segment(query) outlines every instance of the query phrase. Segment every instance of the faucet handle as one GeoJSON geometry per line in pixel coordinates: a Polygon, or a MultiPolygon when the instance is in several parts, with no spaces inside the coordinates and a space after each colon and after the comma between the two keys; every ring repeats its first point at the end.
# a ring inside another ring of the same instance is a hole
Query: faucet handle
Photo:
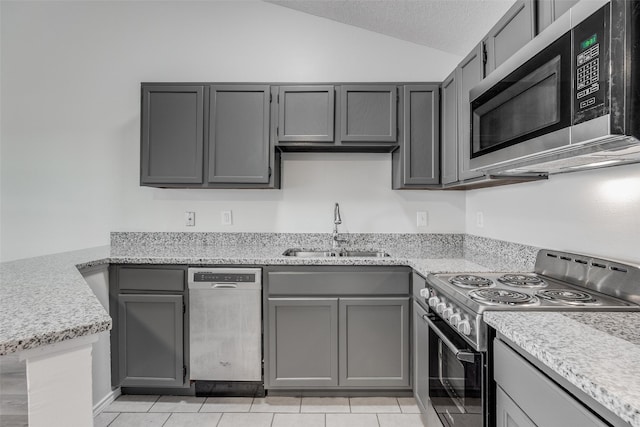
{"type": "Polygon", "coordinates": [[[334,224],[340,224],[342,223],[340,213],[339,205],[336,201],[334,208],[334,224]]]}

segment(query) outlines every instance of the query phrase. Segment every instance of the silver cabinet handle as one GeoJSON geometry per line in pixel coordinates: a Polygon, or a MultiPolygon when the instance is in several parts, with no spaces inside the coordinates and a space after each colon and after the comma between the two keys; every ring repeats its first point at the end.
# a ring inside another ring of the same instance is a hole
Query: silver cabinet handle
{"type": "Polygon", "coordinates": [[[460,361],[468,363],[475,363],[475,353],[465,350],[460,349],[452,342],[448,338],[426,314],[422,316],[424,321],[428,324],[430,328],[450,350],[455,354],[456,358],[460,361]]]}

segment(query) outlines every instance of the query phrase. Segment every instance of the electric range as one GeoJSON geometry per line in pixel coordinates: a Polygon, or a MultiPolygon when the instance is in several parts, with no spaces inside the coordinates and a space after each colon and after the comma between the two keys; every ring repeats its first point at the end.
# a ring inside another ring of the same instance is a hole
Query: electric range
{"type": "Polygon", "coordinates": [[[435,411],[444,426],[493,427],[492,409],[495,403],[491,383],[491,348],[492,331],[483,319],[483,313],[490,310],[511,311],[640,311],[640,267],[583,255],[549,250],[539,250],[533,272],[492,272],[429,274],[426,279],[426,288],[420,290],[421,303],[428,313],[422,316],[429,338],[429,397],[435,411]]]}

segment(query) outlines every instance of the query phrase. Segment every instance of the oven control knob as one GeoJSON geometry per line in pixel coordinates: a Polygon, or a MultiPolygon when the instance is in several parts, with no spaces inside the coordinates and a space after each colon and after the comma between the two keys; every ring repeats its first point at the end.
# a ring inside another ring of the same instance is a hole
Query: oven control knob
{"type": "Polygon", "coordinates": [[[458,331],[464,335],[470,335],[471,331],[471,329],[470,324],[468,320],[461,320],[457,325],[457,327],[458,331]]]}
{"type": "Polygon", "coordinates": [[[429,306],[434,307],[436,307],[440,300],[437,296],[433,296],[429,298],[428,301],[429,306]]]}
{"type": "Polygon", "coordinates": [[[429,298],[430,292],[429,288],[423,288],[422,290],[421,288],[419,293],[421,297],[425,298],[429,298]]]}
{"type": "Polygon", "coordinates": [[[449,320],[453,313],[453,307],[449,306],[442,311],[442,315],[444,319],[449,320]]]}
{"type": "Polygon", "coordinates": [[[446,305],[444,302],[440,302],[438,303],[437,304],[435,308],[437,310],[435,311],[442,314],[445,309],[446,305]]]}
{"type": "Polygon", "coordinates": [[[452,315],[451,315],[449,319],[450,324],[455,327],[456,327],[461,320],[461,316],[460,313],[456,313],[452,315]]]}

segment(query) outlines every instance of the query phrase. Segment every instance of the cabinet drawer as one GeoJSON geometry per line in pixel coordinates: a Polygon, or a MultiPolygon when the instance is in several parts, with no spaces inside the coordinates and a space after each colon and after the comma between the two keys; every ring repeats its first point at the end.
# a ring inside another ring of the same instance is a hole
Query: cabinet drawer
{"type": "Polygon", "coordinates": [[[126,267],[122,267],[118,269],[118,282],[120,290],[152,291],[176,291],[180,292],[184,291],[186,270],[183,268],[148,268],[136,267],[132,268],[126,267]]]}
{"type": "Polygon", "coordinates": [[[409,293],[409,271],[403,268],[397,269],[381,269],[362,267],[351,267],[347,269],[321,268],[298,270],[268,272],[267,277],[269,295],[310,295],[325,296],[330,295],[334,296],[347,295],[403,295],[409,293]]]}
{"type": "Polygon", "coordinates": [[[561,388],[503,342],[496,339],[494,343],[494,377],[496,382],[504,391],[524,412],[538,427],[546,427],[561,426],[566,427],[603,427],[607,425],[601,421],[576,399],[561,388]]]}

